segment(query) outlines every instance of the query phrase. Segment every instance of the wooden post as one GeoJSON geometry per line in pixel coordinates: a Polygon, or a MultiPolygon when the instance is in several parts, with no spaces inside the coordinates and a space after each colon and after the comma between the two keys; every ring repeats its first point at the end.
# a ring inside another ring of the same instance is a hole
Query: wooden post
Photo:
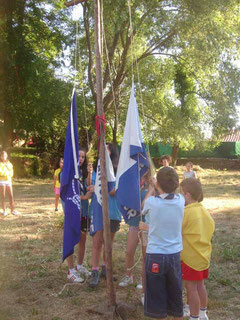
{"type": "MultiPolygon", "coordinates": [[[[101,181],[102,203],[103,218],[104,232],[104,244],[106,261],[107,277],[107,284],[108,298],[109,306],[116,306],[116,297],[114,288],[113,284],[112,261],[112,253],[111,238],[110,225],[108,205],[108,186],[106,170],[105,149],[105,135],[104,128],[105,127],[101,126],[100,133],[100,149],[99,156],[100,154],[101,172],[101,181]]],[[[103,107],[103,95],[102,76],[101,53],[101,38],[100,15],[100,4],[99,0],[94,0],[94,7],[95,29],[95,49],[96,71],[96,82],[97,104],[97,110],[98,116],[102,116],[104,112],[103,107]]]]}
{"type": "MultiPolygon", "coordinates": [[[[116,297],[114,288],[113,283],[112,260],[112,253],[111,238],[110,225],[108,205],[108,186],[106,170],[105,149],[105,135],[104,128],[105,127],[101,126],[100,131],[100,142],[99,146],[100,150],[99,153],[101,168],[101,183],[102,205],[103,216],[104,236],[104,243],[106,263],[107,275],[107,283],[108,303],[109,307],[116,307],[116,297]]],[[[104,112],[103,107],[103,94],[102,77],[101,54],[101,38],[100,15],[100,4],[99,0],[94,0],[94,7],[95,29],[95,49],[96,71],[96,82],[97,104],[97,112],[98,116],[102,116],[104,112]]],[[[69,7],[88,0],[73,0],[65,2],[65,6],[69,7]]]]}

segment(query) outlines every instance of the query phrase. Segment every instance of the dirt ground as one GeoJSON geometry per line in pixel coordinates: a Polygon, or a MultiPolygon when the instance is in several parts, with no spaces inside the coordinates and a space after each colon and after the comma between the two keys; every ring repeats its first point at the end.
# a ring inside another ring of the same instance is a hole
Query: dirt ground
{"type": "MultiPolygon", "coordinates": [[[[89,288],[88,283],[66,286],[67,265],[61,263],[62,249],[62,228],[63,216],[61,210],[57,216],[54,212],[54,199],[52,191],[52,182],[48,180],[25,180],[14,180],[14,192],[17,211],[21,212],[21,216],[0,216],[0,320],[68,320],[103,319],[100,315],[95,312],[94,305],[100,305],[106,302],[106,282],[102,279],[99,286],[95,291],[89,288]]],[[[216,223],[216,230],[213,241],[213,252],[209,279],[206,283],[209,295],[209,320],[240,320],[240,314],[240,181],[240,172],[233,171],[200,170],[198,173],[204,186],[205,195],[204,204],[211,212],[216,223]]],[[[134,314],[127,319],[145,319],[140,301],[140,292],[134,287],[140,278],[141,270],[141,262],[139,262],[134,270],[134,284],[127,288],[119,288],[115,282],[117,300],[130,303],[135,309],[134,314]]],[[[113,252],[114,273],[119,281],[124,275],[124,264],[126,244],[127,228],[122,222],[121,229],[116,236],[113,252]]],[[[85,261],[85,265],[90,268],[91,249],[91,237],[88,237],[85,261]]],[[[140,257],[140,248],[138,248],[135,258],[136,262],[140,257]]]]}

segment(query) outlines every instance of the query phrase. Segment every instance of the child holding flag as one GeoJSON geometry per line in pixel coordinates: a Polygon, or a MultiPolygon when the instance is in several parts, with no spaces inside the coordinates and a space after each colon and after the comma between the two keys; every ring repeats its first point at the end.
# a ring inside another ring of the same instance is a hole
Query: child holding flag
{"type": "MultiPolygon", "coordinates": [[[[159,170],[157,174],[157,181],[155,186],[160,196],[150,196],[145,202],[143,212],[146,212],[146,220],[149,225],[140,221],[140,229],[149,231],[146,257],[145,272],[145,282],[146,286],[145,290],[144,313],[147,316],[166,320],[168,316],[172,316],[177,320],[181,320],[183,315],[182,288],[180,253],[182,249],[182,240],[181,229],[184,211],[184,197],[180,194],[174,193],[179,185],[179,178],[175,170],[169,167],[166,167],[159,170]]],[[[153,194],[155,189],[151,186],[153,194]]]]}
{"type": "Polygon", "coordinates": [[[81,210],[81,238],[78,244],[78,250],[77,265],[75,270],[73,260],[73,254],[67,257],[68,268],[69,268],[67,277],[69,281],[74,282],[78,282],[80,283],[84,281],[84,278],[88,277],[92,274],[83,266],[84,254],[85,256],[86,235],[89,230],[90,225],[89,212],[89,206],[88,199],[92,196],[93,190],[92,186],[87,186],[87,181],[89,181],[89,177],[92,173],[91,166],[88,166],[86,154],[86,150],[80,146],[79,151],[79,157],[80,179],[80,188],[81,210]]]}
{"type": "Polygon", "coordinates": [[[190,320],[208,320],[208,317],[206,313],[208,300],[207,293],[203,280],[208,278],[208,274],[210,262],[211,250],[212,252],[211,240],[214,232],[215,224],[211,216],[200,202],[203,200],[203,196],[202,187],[200,181],[194,178],[189,178],[182,181],[181,186],[181,191],[184,196],[186,205],[182,227],[183,247],[183,251],[181,252],[182,268],[182,279],[184,280],[187,293],[187,301],[189,305],[185,305],[184,311],[190,311],[190,320]]]}

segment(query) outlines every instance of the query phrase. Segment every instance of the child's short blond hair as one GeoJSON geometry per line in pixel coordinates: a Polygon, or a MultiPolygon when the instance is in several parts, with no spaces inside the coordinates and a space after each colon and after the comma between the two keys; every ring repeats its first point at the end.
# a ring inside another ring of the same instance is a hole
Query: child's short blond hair
{"type": "Polygon", "coordinates": [[[192,199],[197,201],[200,202],[203,200],[203,192],[201,183],[198,179],[194,178],[186,178],[188,179],[184,179],[181,183],[180,186],[182,189],[184,193],[190,193],[192,199]]]}

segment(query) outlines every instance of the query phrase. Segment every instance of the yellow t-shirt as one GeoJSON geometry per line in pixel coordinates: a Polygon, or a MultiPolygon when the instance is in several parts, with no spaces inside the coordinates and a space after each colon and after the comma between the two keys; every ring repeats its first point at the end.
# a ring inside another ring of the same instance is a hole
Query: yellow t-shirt
{"type": "Polygon", "coordinates": [[[11,179],[13,175],[13,165],[8,161],[6,162],[0,162],[0,181],[11,181],[11,179]]]}
{"type": "Polygon", "coordinates": [[[201,203],[193,203],[186,206],[182,225],[183,249],[181,253],[181,260],[187,265],[193,269],[198,271],[202,271],[209,268],[210,263],[210,259],[212,248],[211,241],[214,231],[215,227],[215,223],[210,214],[202,205],[201,203]]]}
{"type": "Polygon", "coordinates": [[[61,169],[59,168],[57,169],[56,169],[54,173],[54,177],[56,177],[57,178],[55,186],[56,188],[60,188],[59,174],[61,171],[61,169]]]}

